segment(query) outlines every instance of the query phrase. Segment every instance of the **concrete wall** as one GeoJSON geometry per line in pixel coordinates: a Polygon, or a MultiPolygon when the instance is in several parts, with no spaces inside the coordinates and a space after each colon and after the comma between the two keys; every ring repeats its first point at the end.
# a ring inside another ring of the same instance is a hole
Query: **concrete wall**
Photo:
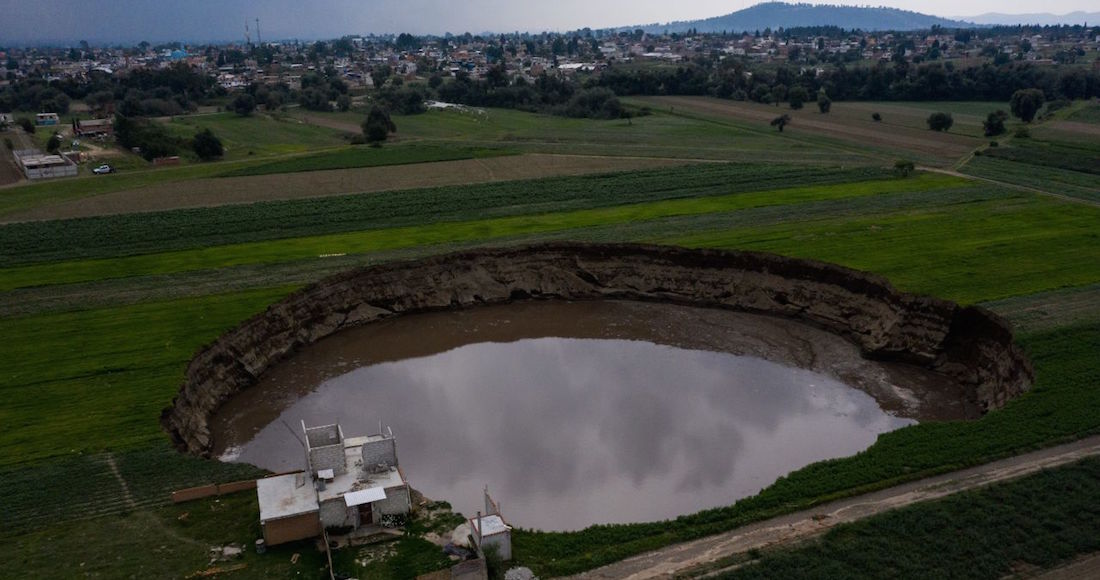
{"type": "Polygon", "coordinates": [[[377,465],[383,465],[394,467],[398,466],[395,445],[395,439],[391,438],[388,438],[377,441],[369,442],[362,446],[363,467],[369,472],[377,465]]]}
{"type": "Polygon", "coordinates": [[[357,524],[357,518],[350,512],[342,496],[321,503],[320,508],[320,519],[325,528],[340,527],[350,527],[357,524]]]}
{"type": "Polygon", "coordinates": [[[310,468],[315,475],[317,471],[325,469],[333,469],[335,474],[339,475],[347,472],[346,459],[345,451],[342,444],[309,449],[310,468]]]}
{"type": "Polygon", "coordinates": [[[558,243],[527,247],[481,250],[405,262],[377,265],[334,276],[290,296],[228,332],[194,356],[174,404],[162,413],[162,424],[180,448],[208,456],[212,447],[209,421],[214,411],[238,392],[253,385],[265,371],[300,348],[341,330],[411,313],[535,299],[597,300],[606,299],[655,301],[783,316],[820,326],[854,341],[868,358],[909,363],[944,373],[963,385],[975,409],[996,409],[1029,388],[1034,376],[1029,360],[1014,343],[1009,325],[980,307],[963,307],[948,301],[896,291],[884,278],[830,264],[761,253],[700,250],[655,246],[558,243]]]}
{"type": "Polygon", "coordinates": [[[411,507],[411,501],[408,486],[404,485],[385,489],[386,498],[373,503],[372,508],[375,521],[378,522],[381,515],[385,515],[408,514],[411,507]]]}
{"type": "Polygon", "coordinates": [[[481,547],[483,551],[494,549],[497,551],[497,555],[504,561],[510,561],[512,558],[510,532],[495,534],[488,536],[484,536],[481,541],[481,547]]]}
{"type": "Polygon", "coordinates": [[[315,537],[321,534],[321,527],[318,514],[316,512],[267,522],[262,524],[265,543],[270,546],[315,537]]]}

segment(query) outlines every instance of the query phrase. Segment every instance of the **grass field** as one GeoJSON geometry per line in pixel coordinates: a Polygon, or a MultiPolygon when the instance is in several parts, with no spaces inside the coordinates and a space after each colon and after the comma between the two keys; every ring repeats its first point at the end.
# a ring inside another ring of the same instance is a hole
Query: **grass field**
{"type": "MultiPolygon", "coordinates": [[[[797,112],[787,107],[700,97],[634,97],[628,101],[664,112],[712,122],[725,126],[731,124],[750,127],[757,131],[773,131],[769,121],[783,114],[791,115],[792,121],[779,139],[823,146],[830,144],[836,149],[881,159],[907,158],[916,162],[932,166],[950,166],[984,142],[975,135],[975,127],[980,128],[980,120],[973,114],[959,113],[958,127],[949,132],[934,132],[927,128],[928,109],[897,103],[834,103],[830,114],[822,114],[811,104],[797,112]],[[874,122],[872,112],[881,112],[883,122],[874,122]]],[[[936,103],[949,113],[953,110],[954,103],[936,103]]],[[[974,111],[974,104],[968,103],[961,110],[974,111]]]]}
{"type": "MultiPolygon", "coordinates": [[[[559,239],[662,242],[704,247],[756,249],[832,261],[886,275],[901,288],[994,308],[1014,321],[1038,371],[1034,391],[975,422],[921,424],[887,434],[860,455],[807,466],[737,504],[660,523],[597,527],[569,534],[516,531],[516,559],[544,576],[584,570],[634,553],[734,527],[794,509],[1100,431],[1100,305],[1093,298],[1100,283],[1100,208],[950,176],[922,173],[904,180],[892,177],[887,163],[869,167],[863,154],[842,150],[796,164],[710,164],[630,173],[524,181],[0,226],[0,367],[0,422],[11,427],[0,433],[1,557],[26,575],[186,576],[208,567],[207,547],[231,542],[250,544],[259,534],[254,496],[248,494],[167,507],[167,490],[213,481],[230,481],[254,474],[247,468],[181,456],[170,449],[157,419],[177,391],[185,366],[196,349],[312,278],[343,267],[480,245],[559,239]],[[89,482],[74,496],[72,481],[89,482]]],[[[679,138],[667,144],[625,140],[629,147],[688,151],[692,126],[712,127],[699,138],[702,154],[735,156],[761,142],[767,155],[798,145],[816,151],[834,146],[832,137],[779,135],[736,118],[717,122],[664,114],[635,120],[632,125],[564,120],[555,128],[547,118],[509,112],[499,126],[459,126],[480,121],[427,115],[398,123],[408,147],[418,139],[434,148],[461,146],[567,147],[587,127],[596,146],[609,146],[618,131],[650,131],[645,139],[679,138]],[[562,143],[546,142],[558,130],[562,143]]],[[[437,551],[410,537],[394,547],[396,555],[382,564],[358,565],[355,551],[337,552],[337,569],[360,578],[402,578],[441,565],[437,551]]],[[[295,544],[241,560],[248,567],[225,577],[257,578],[317,574],[323,563],[308,544],[295,544]]],[[[256,178],[315,178],[329,171],[256,178]]],[[[218,164],[176,168],[181,177],[218,164]]],[[[1021,164],[982,155],[971,162],[1021,164]]]]}
{"type": "Polygon", "coordinates": [[[244,118],[233,113],[211,114],[174,117],[164,124],[172,134],[188,140],[201,130],[209,129],[221,140],[225,148],[225,160],[240,160],[255,156],[276,155],[306,152],[319,149],[337,147],[347,144],[346,134],[331,129],[302,123],[295,119],[271,116],[266,114],[257,114],[244,118]]]}

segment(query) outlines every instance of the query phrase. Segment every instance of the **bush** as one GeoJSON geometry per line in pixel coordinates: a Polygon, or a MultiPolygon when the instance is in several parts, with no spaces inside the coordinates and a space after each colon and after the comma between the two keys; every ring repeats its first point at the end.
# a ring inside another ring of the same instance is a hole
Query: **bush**
{"type": "Polygon", "coordinates": [[[953,118],[950,113],[938,112],[933,114],[927,119],[927,123],[930,129],[934,131],[948,131],[953,125],[953,118]]]}
{"type": "Polygon", "coordinates": [[[808,93],[804,87],[796,86],[788,91],[788,100],[790,108],[794,110],[799,110],[803,108],[805,102],[809,97],[808,93]]]}
{"type": "Polygon", "coordinates": [[[206,161],[222,157],[224,153],[224,147],[220,140],[214,135],[210,129],[205,129],[194,136],[191,146],[193,150],[201,160],[206,161]]]}
{"type": "Polygon", "coordinates": [[[573,95],[560,113],[568,117],[602,119],[615,119],[623,116],[623,106],[612,90],[605,88],[593,88],[580,91],[573,95]]]}
{"type": "Polygon", "coordinates": [[[876,122],[881,122],[882,120],[882,116],[879,112],[874,112],[872,115],[872,119],[876,122]]]}
{"type": "Polygon", "coordinates": [[[396,132],[396,127],[391,118],[389,112],[378,106],[373,106],[370,110],[366,119],[362,125],[362,130],[367,142],[374,146],[378,146],[388,138],[389,134],[396,132]]]}
{"type": "Polygon", "coordinates": [[[14,145],[11,139],[9,138],[4,138],[4,142],[5,146],[8,150],[12,150],[14,149],[14,145]]]}
{"type": "Polygon", "coordinates": [[[988,114],[987,119],[983,122],[984,134],[987,137],[993,137],[1006,133],[1005,122],[1008,118],[1008,114],[1001,110],[999,110],[988,114]]]}
{"type": "Polygon", "coordinates": [[[252,115],[256,108],[256,99],[251,95],[247,93],[241,93],[230,103],[229,107],[238,115],[243,117],[252,115]]]}
{"type": "Polygon", "coordinates": [[[1039,89],[1023,89],[1015,92],[1012,96],[1010,102],[1010,107],[1012,114],[1027,123],[1029,123],[1033,120],[1045,101],[1045,95],[1043,91],[1039,89]]]}
{"type": "Polygon", "coordinates": [[[47,142],[46,147],[47,152],[55,154],[59,151],[61,144],[61,139],[56,133],[51,136],[47,142]]]}
{"type": "Polygon", "coordinates": [[[1028,139],[1031,137],[1029,129],[1025,127],[1018,127],[1014,133],[1014,137],[1022,139],[1028,139]]]}
{"type": "Polygon", "coordinates": [[[36,130],[35,124],[29,119],[24,117],[25,118],[20,118],[17,122],[24,131],[29,134],[34,134],[36,130]]]}
{"type": "Polygon", "coordinates": [[[162,124],[152,121],[135,119],[122,115],[116,115],[114,126],[116,137],[119,143],[128,149],[138,148],[143,158],[149,161],[157,158],[175,155],[178,151],[181,142],[172,136],[162,124]]]}
{"type": "Polygon", "coordinates": [[[915,164],[911,161],[902,159],[896,161],[894,165],[894,171],[896,175],[903,178],[911,175],[915,169],[915,164]]]}
{"type": "Polygon", "coordinates": [[[785,127],[791,122],[791,117],[786,114],[776,118],[771,121],[771,126],[776,127],[782,133],[785,127]]]}
{"type": "Polygon", "coordinates": [[[821,89],[818,94],[817,99],[817,104],[821,113],[826,114],[830,112],[832,102],[824,89],[821,89]]]}

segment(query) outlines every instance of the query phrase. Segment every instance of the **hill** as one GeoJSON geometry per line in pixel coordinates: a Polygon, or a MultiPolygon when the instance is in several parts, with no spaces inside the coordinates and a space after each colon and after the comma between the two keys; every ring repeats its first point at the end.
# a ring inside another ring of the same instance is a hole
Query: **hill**
{"type": "Polygon", "coordinates": [[[739,32],[781,28],[824,26],[836,26],[848,29],[879,30],[913,30],[926,29],[936,25],[948,28],[967,27],[969,23],[895,8],[797,4],[778,2],[765,2],[730,14],[701,20],[672,22],[667,24],[654,24],[637,27],[653,33],[670,32],[681,32],[692,29],[702,32],[739,32]]]}
{"type": "Polygon", "coordinates": [[[1088,12],[1078,11],[1062,15],[1048,13],[1013,14],[995,13],[988,13],[966,18],[966,20],[982,25],[1014,25],[1018,24],[1039,25],[1057,25],[1061,24],[1076,25],[1081,25],[1100,22],[1100,12],[1088,12]]]}

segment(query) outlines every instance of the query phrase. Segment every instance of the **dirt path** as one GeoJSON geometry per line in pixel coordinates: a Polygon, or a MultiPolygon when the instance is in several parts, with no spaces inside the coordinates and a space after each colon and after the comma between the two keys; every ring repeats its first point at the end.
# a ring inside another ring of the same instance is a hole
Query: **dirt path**
{"type": "Polygon", "coordinates": [[[123,501],[132,509],[136,507],[136,503],[131,493],[127,483],[120,472],[112,454],[107,453],[105,461],[110,470],[120,485],[123,501]]]}
{"type": "Polygon", "coordinates": [[[238,204],[417,188],[472,184],[669,167],[697,163],[695,159],[673,159],[535,154],[528,155],[363,168],[227,178],[209,178],[167,183],[131,190],[107,193],[16,212],[0,217],[0,223],[73,218],[238,204]]]}
{"type": "Polygon", "coordinates": [[[1044,580],[1094,580],[1100,577],[1100,554],[1092,554],[1087,556],[1077,559],[1066,565],[1054,569],[1041,572],[1035,575],[1029,575],[1024,577],[1037,578],[1044,580]]]}
{"type": "Polygon", "coordinates": [[[1056,198],[1063,201],[1096,207],[1100,207],[1100,202],[1061,194],[1028,186],[1006,182],[984,177],[976,176],[962,173],[958,171],[938,168],[920,166],[919,170],[954,176],[966,179],[976,180],[1008,188],[1035,193],[1044,196],[1056,198]]]}
{"type": "Polygon", "coordinates": [[[627,579],[668,578],[691,569],[711,564],[725,557],[755,549],[778,547],[806,540],[837,526],[922,501],[932,500],[963,491],[1017,478],[1100,454],[1100,435],[1082,440],[1025,454],[960,471],[925,479],[876,492],[833,502],[814,508],[746,526],[730,532],[676,545],[630,558],[574,577],[589,579],[627,579]]]}

